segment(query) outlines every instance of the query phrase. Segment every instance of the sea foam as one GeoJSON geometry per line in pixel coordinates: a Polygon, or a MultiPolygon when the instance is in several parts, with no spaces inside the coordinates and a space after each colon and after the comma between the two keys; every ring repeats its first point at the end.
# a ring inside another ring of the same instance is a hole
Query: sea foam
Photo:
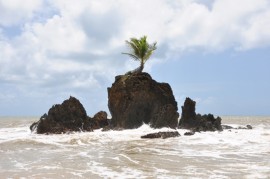
{"type": "Polygon", "coordinates": [[[181,135],[180,137],[164,139],[141,139],[141,136],[150,133],[162,131],[175,131],[169,128],[153,129],[145,124],[139,128],[120,131],[114,131],[112,130],[104,132],[97,130],[93,132],[79,132],[67,134],[47,135],[42,135],[31,133],[29,127],[32,121],[17,121],[15,118],[10,126],[5,120],[4,125],[0,125],[0,150],[1,154],[0,163],[0,175],[4,178],[17,178],[21,177],[30,178],[58,178],[61,176],[68,178],[162,178],[268,178],[270,175],[270,118],[263,119],[257,118],[245,122],[238,118],[233,118],[223,123],[238,127],[239,125],[252,124],[253,130],[238,129],[225,130],[221,132],[206,132],[196,133],[192,136],[185,136],[184,134],[188,130],[176,129],[181,135]]]}

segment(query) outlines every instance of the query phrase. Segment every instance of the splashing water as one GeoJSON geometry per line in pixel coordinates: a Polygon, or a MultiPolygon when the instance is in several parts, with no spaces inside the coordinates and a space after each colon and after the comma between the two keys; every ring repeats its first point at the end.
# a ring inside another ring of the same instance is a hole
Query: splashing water
{"type": "Polygon", "coordinates": [[[253,126],[253,130],[225,130],[222,132],[207,132],[197,133],[192,136],[186,136],[182,135],[188,130],[178,129],[181,136],[176,138],[160,139],[141,139],[140,137],[148,133],[163,131],[172,131],[172,129],[165,128],[159,129],[152,129],[147,124],[137,129],[120,131],[112,131],[102,132],[100,129],[93,132],[55,135],[40,135],[31,133],[29,127],[33,121],[37,121],[37,118],[1,118],[0,120],[0,174],[1,178],[117,178],[270,178],[270,117],[223,117],[223,123],[235,126],[250,124],[253,126]]]}

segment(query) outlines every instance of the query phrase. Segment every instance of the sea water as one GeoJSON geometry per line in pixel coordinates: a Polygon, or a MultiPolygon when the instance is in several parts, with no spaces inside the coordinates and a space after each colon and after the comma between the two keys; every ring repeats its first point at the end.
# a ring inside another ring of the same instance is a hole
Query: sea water
{"type": "Polygon", "coordinates": [[[205,132],[197,133],[192,136],[183,136],[187,130],[179,129],[180,137],[164,139],[141,139],[140,137],[148,133],[163,131],[173,131],[169,128],[155,129],[151,129],[147,124],[137,129],[120,131],[112,131],[102,132],[100,129],[93,132],[80,132],[69,134],[47,135],[39,135],[31,132],[29,128],[32,122],[37,121],[39,118],[11,117],[0,117],[0,178],[116,178],[211,178],[216,179],[237,178],[270,178],[270,117],[222,117],[222,123],[236,127],[249,124],[253,126],[253,130],[238,129],[240,130],[225,130],[221,132],[205,132]]]}

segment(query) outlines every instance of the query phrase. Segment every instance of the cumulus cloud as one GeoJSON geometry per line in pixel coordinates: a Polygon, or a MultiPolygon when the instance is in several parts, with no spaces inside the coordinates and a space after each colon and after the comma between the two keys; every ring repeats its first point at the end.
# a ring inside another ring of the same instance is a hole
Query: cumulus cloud
{"type": "Polygon", "coordinates": [[[112,1],[106,0],[93,0],[89,1],[81,0],[74,1],[70,0],[27,0],[23,1],[15,0],[0,0],[0,81],[16,85],[20,85],[27,89],[31,87],[39,88],[60,86],[70,89],[88,89],[102,85],[101,83],[111,81],[116,74],[121,74],[136,67],[137,63],[131,63],[119,53],[125,51],[124,40],[134,37],[139,37],[147,34],[150,42],[158,41],[158,50],[153,59],[146,68],[150,71],[153,64],[168,60],[172,57],[190,50],[198,48],[208,52],[216,52],[228,49],[241,50],[270,46],[270,2],[266,0],[149,0],[142,1],[134,0],[116,0],[112,1]],[[19,29],[15,37],[7,34],[11,27],[19,29]]]}
{"type": "MultiPolygon", "coordinates": [[[[260,24],[261,29],[267,28],[269,21],[268,15],[269,11],[269,1],[262,0],[256,1],[246,1],[240,0],[236,1],[230,0],[218,0],[213,2],[211,8],[199,3],[199,1],[187,4],[185,8],[176,12],[174,19],[169,25],[170,27],[169,35],[172,42],[172,46],[175,48],[180,48],[184,50],[188,48],[194,48],[198,47],[207,50],[223,50],[227,48],[240,49],[247,49],[252,46],[246,44],[252,43],[249,35],[245,35],[254,28],[255,18],[260,21],[263,19],[264,23],[260,24]]],[[[269,36],[269,31],[263,34],[258,29],[252,33],[257,34],[256,40],[262,42],[264,38],[269,36]]],[[[269,45],[269,39],[268,42],[263,45],[269,45]]],[[[252,48],[257,46],[258,44],[252,47],[252,48]]]]}
{"type": "Polygon", "coordinates": [[[40,8],[42,4],[42,0],[27,0],[23,1],[17,0],[0,0],[0,25],[3,26],[8,26],[20,24],[28,20],[31,20],[35,11],[36,11],[40,8]]]}
{"type": "MultiPolygon", "coordinates": [[[[244,50],[246,49],[269,45],[270,41],[270,32],[268,31],[270,22],[270,3],[266,0],[240,0],[236,1],[232,0],[195,0],[191,1],[181,0],[174,1],[168,0],[148,0],[143,2],[139,2],[134,0],[128,1],[121,0],[113,1],[71,1],[66,1],[58,0],[47,3],[52,9],[56,9],[58,13],[47,17],[46,21],[35,21],[33,14],[39,10],[44,2],[40,1],[33,1],[29,0],[23,3],[20,1],[13,0],[9,1],[1,1],[0,5],[1,9],[1,21],[2,26],[7,26],[11,24],[23,23],[23,27],[20,36],[7,41],[2,33],[1,38],[1,64],[6,74],[18,71],[24,73],[38,71],[44,73],[48,76],[52,73],[60,73],[80,71],[96,71],[95,68],[104,70],[108,67],[102,68],[98,65],[112,65],[112,63],[104,62],[108,58],[123,58],[116,55],[115,51],[123,49],[124,40],[134,36],[149,35],[150,41],[157,40],[163,52],[157,55],[176,53],[174,51],[183,51],[193,48],[201,48],[209,51],[214,50],[222,50],[228,48],[240,49],[244,50]]],[[[114,64],[118,64],[123,67],[119,61],[114,64]]],[[[30,78],[32,74],[28,74],[30,78]]]]}

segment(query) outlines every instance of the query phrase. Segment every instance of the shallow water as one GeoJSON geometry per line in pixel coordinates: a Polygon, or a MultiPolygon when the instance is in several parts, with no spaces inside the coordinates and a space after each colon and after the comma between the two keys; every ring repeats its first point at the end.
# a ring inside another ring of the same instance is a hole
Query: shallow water
{"type": "Polygon", "coordinates": [[[26,118],[22,117],[12,118],[6,118],[2,117],[0,120],[0,178],[214,178],[270,178],[270,117],[222,117],[222,123],[236,126],[249,124],[253,126],[253,130],[225,130],[222,132],[207,132],[197,133],[193,136],[184,136],[185,130],[179,129],[180,137],[165,139],[141,139],[140,136],[148,133],[162,131],[170,131],[171,129],[164,128],[155,130],[146,125],[134,130],[100,132],[100,129],[93,132],[55,135],[38,135],[30,132],[29,127],[31,123],[38,120],[38,118],[26,118]]]}

